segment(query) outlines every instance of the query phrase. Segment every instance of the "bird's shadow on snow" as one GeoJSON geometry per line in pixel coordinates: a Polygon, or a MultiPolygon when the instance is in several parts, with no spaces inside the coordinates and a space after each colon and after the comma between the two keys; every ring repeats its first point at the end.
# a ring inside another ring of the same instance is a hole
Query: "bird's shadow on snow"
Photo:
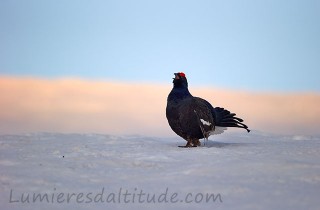
{"type": "MultiPolygon", "coordinates": [[[[224,142],[212,141],[208,140],[210,141],[201,141],[201,146],[195,147],[198,148],[226,148],[239,147],[243,147],[253,145],[253,143],[243,143],[245,142],[239,143],[228,143],[224,142]]],[[[179,147],[184,147],[184,145],[178,143],[174,145],[176,146],[179,147]]]]}
{"type": "Polygon", "coordinates": [[[201,143],[201,147],[212,148],[212,147],[217,148],[234,147],[239,147],[251,145],[253,143],[230,143],[222,142],[212,141],[208,140],[210,141],[202,141],[201,143]]]}

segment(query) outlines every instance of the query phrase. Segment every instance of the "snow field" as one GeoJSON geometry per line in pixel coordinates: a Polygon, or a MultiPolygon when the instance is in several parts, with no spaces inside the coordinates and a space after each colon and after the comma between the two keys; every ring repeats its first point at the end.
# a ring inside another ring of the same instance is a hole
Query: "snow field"
{"type": "Polygon", "coordinates": [[[196,148],[178,148],[177,145],[185,145],[186,142],[178,137],[172,138],[162,138],[139,136],[116,136],[97,134],[76,134],[42,133],[19,135],[0,135],[0,205],[1,209],[134,209],[280,209],[319,209],[320,179],[320,138],[309,136],[278,136],[254,131],[249,134],[242,132],[228,132],[222,135],[210,137],[209,141],[204,146],[196,148]],[[33,194],[45,197],[41,202],[39,198],[33,203],[33,194]]]}

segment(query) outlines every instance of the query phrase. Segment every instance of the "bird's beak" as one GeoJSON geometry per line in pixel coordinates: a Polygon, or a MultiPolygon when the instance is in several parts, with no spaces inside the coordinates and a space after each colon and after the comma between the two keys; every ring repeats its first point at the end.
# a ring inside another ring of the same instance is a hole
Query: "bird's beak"
{"type": "Polygon", "coordinates": [[[177,74],[179,73],[174,73],[175,76],[176,77],[172,79],[180,79],[179,75],[177,74]]]}

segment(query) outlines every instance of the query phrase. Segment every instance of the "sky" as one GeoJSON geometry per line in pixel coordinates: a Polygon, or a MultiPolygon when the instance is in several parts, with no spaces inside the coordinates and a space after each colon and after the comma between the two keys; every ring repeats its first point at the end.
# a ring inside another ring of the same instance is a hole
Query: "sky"
{"type": "Polygon", "coordinates": [[[110,81],[170,84],[174,72],[184,71],[192,85],[202,87],[219,87],[228,89],[264,92],[308,92],[319,93],[320,89],[320,1],[251,0],[239,1],[191,0],[165,0],[157,1],[137,0],[133,1],[123,0],[112,1],[54,0],[0,0],[0,75],[18,77],[31,77],[48,79],[74,78],[110,81]]]}

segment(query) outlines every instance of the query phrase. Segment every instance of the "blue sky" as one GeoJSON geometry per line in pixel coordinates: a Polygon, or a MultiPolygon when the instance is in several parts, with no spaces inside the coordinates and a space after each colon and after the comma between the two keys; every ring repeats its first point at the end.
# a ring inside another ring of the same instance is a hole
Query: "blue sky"
{"type": "Polygon", "coordinates": [[[0,75],[29,76],[50,78],[75,77],[90,79],[160,83],[171,83],[172,72],[182,71],[186,73],[190,83],[197,85],[256,91],[305,91],[320,92],[320,1],[246,0],[242,1],[186,0],[163,0],[159,1],[145,0],[84,1],[80,0],[45,0],[0,0],[0,75]]]}

